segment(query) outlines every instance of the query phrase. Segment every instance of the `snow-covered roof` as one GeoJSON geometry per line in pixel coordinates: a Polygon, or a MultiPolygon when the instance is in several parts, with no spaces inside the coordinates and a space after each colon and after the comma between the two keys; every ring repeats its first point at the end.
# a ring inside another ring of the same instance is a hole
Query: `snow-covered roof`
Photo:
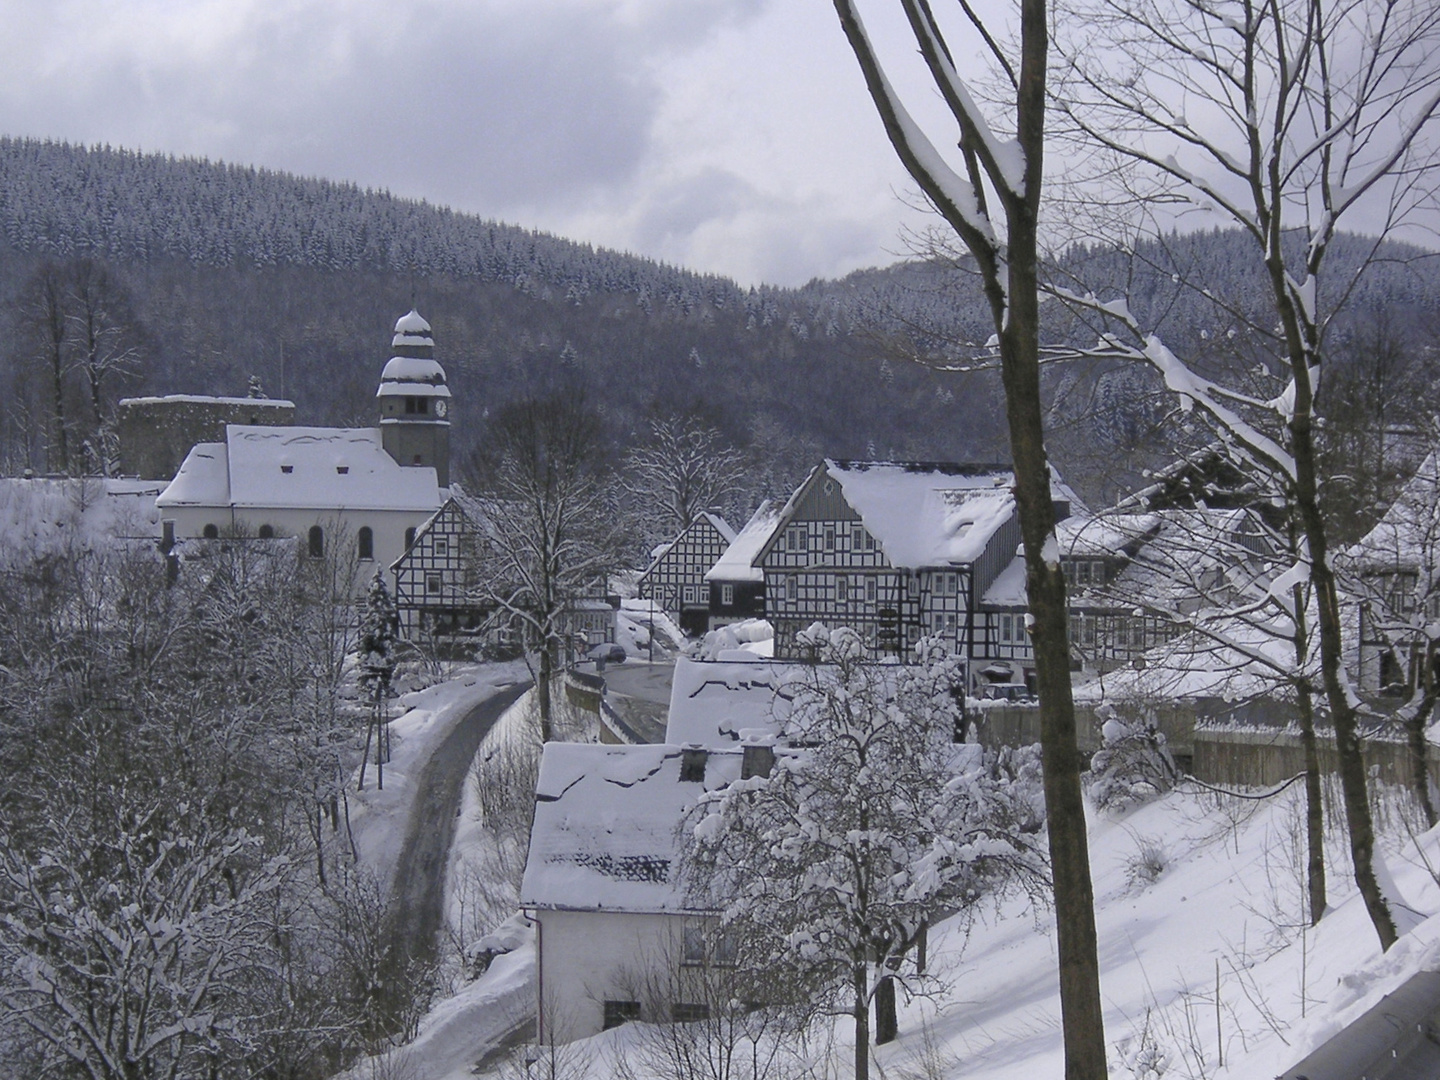
{"type": "Polygon", "coordinates": [[[688,533],[702,521],[708,522],[719,534],[726,544],[732,544],[736,536],[732,527],[719,515],[707,511],[697,514],[696,518],[671,540],[657,544],[650,552],[650,566],[646,569],[646,574],[688,533]]]}
{"type": "Polygon", "coordinates": [[[299,427],[227,425],[225,443],[198,443],[187,456],[177,475],[156,501],[161,508],[187,506],[252,508],[291,508],[325,510],[370,509],[434,512],[442,502],[434,468],[399,465],[383,448],[378,430],[299,427]]]}
{"type": "Polygon", "coordinates": [[[997,607],[1017,607],[1024,608],[1028,606],[1025,559],[1022,554],[1018,554],[995,579],[983,595],[981,601],[982,605],[997,607]]]}
{"type": "Polygon", "coordinates": [[[123,480],[0,478],[0,570],[9,567],[17,560],[61,556],[95,548],[111,541],[130,538],[158,538],[160,531],[154,501],[164,482],[123,480]]]}
{"type": "Polygon", "coordinates": [[[753,564],[761,549],[774,531],[781,517],[781,510],[769,500],[764,500],[738,535],[731,536],[729,547],[705,575],[705,581],[750,582],[763,582],[763,571],[753,564]]]}
{"type": "Polygon", "coordinates": [[[393,356],[387,362],[383,370],[377,397],[395,394],[414,396],[451,397],[451,393],[446,385],[446,377],[443,367],[433,359],[408,356],[393,356]]]}
{"type": "Polygon", "coordinates": [[[906,568],[967,564],[979,559],[993,535],[1014,515],[1013,471],[992,466],[967,466],[925,463],[874,462],[844,462],[826,459],[825,474],[839,483],[845,498],[877,540],[892,565],[906,568]]]}
{"type": "Polygon", "coordinates": [[[704,791],[715,790],[739,778],[743,755],[738,751],[708,752],[702,782],[680,781],[683,748],[669,745],[617,746],[550,742],[545,746],[538,779],[530,847],[520,893],[522,907],[635,912],[679,912],[688,910],[678,872],[683,839],[679,826],[684,815],[704,791]]]}
{"type": "Polygon", "coordinates": [[[1148,538],[1160,530],[1161,516],[1157,513],[1105,514],[1095,516],[1073,517],[1057,523],[1056,538],[1062,557],[1095,558],[1131,554],[1148,538]]]}
{"type": "Polygon", "coordinates": [[[174,394],[170,395],[122,398],[117,404],[122,407],[136,405],[149,405],[167,403],[213,404],[229,406],[268,407],[294,408],[294,403],[287,399],[198,395],[174,394]]]}
{"type": "Polygon", "coordinates": [[[394,327],[393,345],[397,347],[404,345],[433,345],[432,329],[429,323],[414,308],[398,319],[394,327]]]}
{"type": "Polygon", "coordinates": [[[1346,554],[1359,570],[1375,572],[1396,571],[1426,572],[1426,588],[1440,569],[1440,508],[1440,455],[1432,453],[1422,463],[1417,471],[1379,521],[1363,538],[1347,550],[1346,554]]]}
{"type": "Polygon", "coordinates": [[[791,696],[784,688],[793,666],[763,661],[698,661],[680,657],[673,673],[666,742],[676,745],[699,744],[712,747],[737,746],[749,733],[772,737],[779,734],[789,714],[791,696]]]}

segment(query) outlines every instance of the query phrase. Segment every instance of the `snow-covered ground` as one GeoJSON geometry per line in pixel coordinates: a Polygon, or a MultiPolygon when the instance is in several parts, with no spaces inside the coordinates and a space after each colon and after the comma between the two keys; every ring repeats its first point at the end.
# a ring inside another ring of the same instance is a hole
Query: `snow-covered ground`
{"type": "MultiPolygon", "coordinates": [[[[1111,1076],[1136,1080],[1269,1077],[1284,1071],[1419,970],[1440,966],[1440,890],[1440,834],[1428,833],[1411,842],[1395,808],[1381,818],[1388,823],[1386,862],[1407,905],[1417,913],[1412,930],[1384,955],[1344,868],[1348,861],[1338,823],[1331,820],[1328,860],[1332,906],[1318,929],[1305,926],[1302,794],[1294,787],[1270,801],[1245,801],[1199,791],[1177,792],[1121,817],[1101,816],[1092,821],[1091,840],[1111,1076]]],[[[940,993],[901,1005],[901,1038],[876,1054],[887,1075],[917,1069],[922,1056],[943,1066],[939,1075],[994,1080],[1031,1080],[1063,1074],[1052,917],[1017,898],[980,911],[969,925],[959,917],[937,927],[931,942],[932,969],[942,973],[940,993]]],[[[569,1071],[579,1080],[614,1076],[617,1054],[635,1064],[646,1030],[632,1023],[576,1046],[569,1071]]],[[[832,1052],[841,1063],[848,1059],[849,1020],[837,1021],[832,1052]]]]}

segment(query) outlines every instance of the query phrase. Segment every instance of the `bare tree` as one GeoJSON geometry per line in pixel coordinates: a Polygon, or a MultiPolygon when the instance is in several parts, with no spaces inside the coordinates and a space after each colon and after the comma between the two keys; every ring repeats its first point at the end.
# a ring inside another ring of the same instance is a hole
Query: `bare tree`
{"type": "Polygon", "coordinates": [[[1360,267],[1372,264],[1388,238],[1434,198],[1433,150],[1427,142],[1440,100],[1440,10],[1421,0],[1282,0],[1261,6],[1245,0],[1200,4],[1182,0],[1102,1],[1087,5],[1058,46],[1066,61],[1054,101],[1137,210],[1119,224],[1128,246],[1184,209],[1236,227],[1246,237],[1262,299],[1205,294],[1250,339],[1284,389],[1269,401],[1253,392],[1241,374],[1183,361],[1123,299],[1067,290],[1069,300],[1105,317],[1101,351],[1151,364],[1186,408],[1197,407],[1261,470],[1276,478],[1295,510],[1299,543],[1298,560],[1314,591],[1323,690],[1335,729],[1355,877],[1383,949],[1397,940],[1394,922],[1373,871],[1374,840],[1352,690],[1344,670],[1340,602],[1330,555],[1315,434],[1315,402],[1330,319],[1354,292],[1359,274],[1332,283],[1321,277],[1343,221],[1376,229],[1360,267]]]}
{"type": "Polygon", "coordinates": [[[624,487],[646,532],[646,540],[653,543],[676,536],[706,510],[722,509],[740,493],[744,478],[744,455],[728,443],[720,432],[695,418],[672,417],[651,423],[649,440],[632,448],[626,458],[624,487]]]}
{"type": "Polygon", "coordinates": [[[533,651],[543,740],[551,739],[552,681],[567,631],[567,619],[577,599],[604,590],[608,574],[618,565],[619,535],[616,516],[605,481],[608,470],[599,416],[578,399],[564,395],[520,402],[502,409],[489,425],[481,450],[472,462],[468,480],[485,521],[487,548],[475,586],[477,599],[520,624],[533,651]]]}
{"type": "Polygon", "coordinates": [[[67,268],[68,290],[68,319],[72,332],[73,366],[83,375],[94,426],[94,471],[109,477],[118,463],[118,451],[108,404],[105,400],[105,384],[116,377],[135,374],[139,363],[139,350],[134,341],[136,321],[128,291],[104,263],[87,257],[77,260],[67,268]]]}
{"type": "Polygon", "coordinates": [[[22,322],[34,344],[37,358],[46,371],[50,386],[50,430],[47,442],[47,467],[52,473],[69,474],[71,466],[67,425],[65,376],[68,363],[67,353],[69,329],[66,311],[68,291],[63,268],[57,263],[46,261],[35,271],[22,290],[22,322]]]}
{"type": "Polygon", "coordinates": [[[959,165],[953,168],[901,103],[860,20],[856,0],[835,0],[835,8],[892,146],[912,178],[974,259],[993,322],[1000,358],[1022,536],[1039,694],[1045,788],[1056,911],[1063,1040],[1068,1080],[1103,1077],[1107,1071],[1094,910],[1071,682],[1065,581],[1056,552],[1055,519],[1045,447],[1040,392],[1039,233],[1044,150],[1049,17],[1045,0],[1020,0],[1019,41],[1013,56],[967,2],[958,5],[1003,84],[1005,136],[984,112],[958,70],[929,0],[899,0],[930,76],[958,131],[959,165]]]}

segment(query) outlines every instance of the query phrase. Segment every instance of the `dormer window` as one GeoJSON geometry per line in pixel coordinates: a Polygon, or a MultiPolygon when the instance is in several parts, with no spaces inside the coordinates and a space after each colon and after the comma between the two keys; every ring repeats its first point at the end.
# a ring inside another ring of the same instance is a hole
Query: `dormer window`
{"type": "Polygon", "coordinates": [[[282,464],[280,467],[282,474],[292,474],[294,470],[294,466],[291,464],[282,464]]]}
{"type": "Polygon", "coordinates": [[[704,747],[687,747],[682,750],[681,770],[679,778],[681,782],[704,782],[705,774],[708,752],[704,747]]]}
{"type": "Polygon", "coordinates": [[[775,757],[773,746],[759,744],[746,744],[742,751],[742,768],[741,779],[748,779],[754,777],[768,778],[774,765],[775,757]]]}
{"type": "Polygon", "coordinates": [[[338,475],[348,475],[349,469],[348,465],[336,465],[336,471],[338,475]]]}

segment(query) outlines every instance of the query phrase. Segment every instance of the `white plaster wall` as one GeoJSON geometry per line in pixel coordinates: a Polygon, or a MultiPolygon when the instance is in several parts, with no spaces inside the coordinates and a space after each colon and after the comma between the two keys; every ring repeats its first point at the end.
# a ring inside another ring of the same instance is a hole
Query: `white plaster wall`
{"type": "Polygon", "coordinates": [[[176,539],[200,538],[206,525],[214,524],[222,534],[239,530],[253,536],[263,524],[271,525],[277,536],[307,537],[310,528],[318,523],[324,529],[327,554],[354,555],[359,528],[369,526],[373,532],[374,558],[358,564],[357,587],[363,593],[377,569],[383,570],[388,586],[393,587],[389,567],[403,552],[406,529],[420,527],[434,512],[382,510],[324,511],[290,508],[236,509],[225,507],[170,507],[161,511],[162,520],[174,520],[176,539]],[[335,547],[343,543],[343,551],[335,547]]]}
{"type": "MultiPolygon", "coordinates": [[[[645,996],[636,992],[648,978],[666,986],[678,971],[686,917],[677,915],[598,912],[542,911],[536,913],[540,967],[539,990],[543,1041],[567,1042],[601,1032],[605,999],[636,1000],[645,996]]],[[[663,1016],[646,1015],[644,1019],[669,1020],[668,1012],[663,1016]]]]}

